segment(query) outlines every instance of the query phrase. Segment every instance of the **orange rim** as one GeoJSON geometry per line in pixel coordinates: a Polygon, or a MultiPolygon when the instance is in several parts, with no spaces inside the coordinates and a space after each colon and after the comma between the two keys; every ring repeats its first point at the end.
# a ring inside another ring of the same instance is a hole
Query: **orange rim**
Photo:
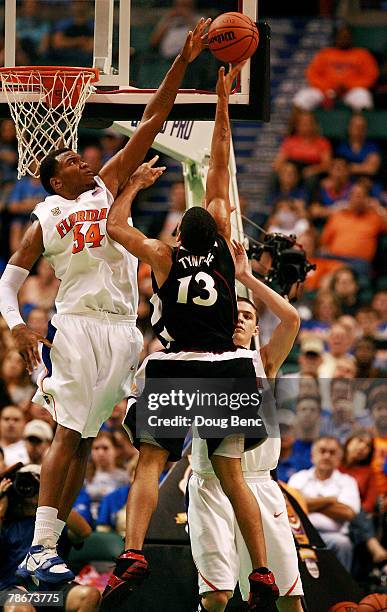
{"type": "Polygon", "coordinates": [[[50,77],[60,74],[64,76],[74,77],[80,74],[85,73],[89,75],[92,75],[91,82],[95,82],[99,80],[99,71],[97,68],[79,67],[53,66],[16,66],[14,67],[5,67],[0,68],[0,74],[16,75],[25,76],[29,73],[33,74],[35,73],[43,76],[50,77]]]}

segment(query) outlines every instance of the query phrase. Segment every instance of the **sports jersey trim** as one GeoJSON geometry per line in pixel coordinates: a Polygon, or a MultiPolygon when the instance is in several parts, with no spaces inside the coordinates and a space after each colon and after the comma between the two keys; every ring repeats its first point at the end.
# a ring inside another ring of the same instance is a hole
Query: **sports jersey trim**
{"type": "Polygon", "coordinates": [[[247,359],[252,360],[254,356],[254,351],[243,348],[236,348],[236,351],[214,352],[192,351],[194,350],[175,352],[177,353],[162,351],[158,351],[149,355],[148,360],[169,360],[174,361],[178,360],[185,361],[222,361],[241,358],[242,359],[247,359]]]}

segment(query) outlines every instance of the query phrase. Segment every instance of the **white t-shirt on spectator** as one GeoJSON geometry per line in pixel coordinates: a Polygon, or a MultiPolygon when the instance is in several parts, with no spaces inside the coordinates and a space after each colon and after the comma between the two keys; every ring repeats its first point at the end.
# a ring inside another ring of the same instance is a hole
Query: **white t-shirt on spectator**
{"type": "Polygon", "coordinates": [[[22,462],[24,464],[30,463],[30,461],[26,446],[23,439],[11,444],[7,446],[3,446],[4,457],[5,465],[8,467],[18,462],[22,462]]]}
{"type": "MultiPolygon", "coordinates": [[[[315,478],[315,469],[314,467],[307,470],[303,470],[291,476],[288,483],[289,486],[299,490],[306,497],[335,497],[337,501],[347,505],[357,514],[361,508],[360,496],[356,479],[335,469],[330,478],[323,480],[315,478]]],[[[334,520],[319,512],[311,512],[308,516],[315,528],[322,533],[331,532],[348,533],[348,521],[340,522],[334,520]]]]}

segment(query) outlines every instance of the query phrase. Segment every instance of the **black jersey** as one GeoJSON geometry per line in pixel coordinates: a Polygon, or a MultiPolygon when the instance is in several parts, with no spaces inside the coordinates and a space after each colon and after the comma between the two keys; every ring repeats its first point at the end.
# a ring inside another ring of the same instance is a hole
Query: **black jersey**
{"type": "Polygon", "coordinates": [[[235,266],[227,243],[223,237],[218,235],[214,245],[206,255],[194,255],[181,247],[173,249],[171,270],[162,287],[158,288],[152,272],[154,294],[151,300],[154,310],[151,320],[154,331],[165,347],[171,351],[194,351],[221,352],[235,349],[232,339],[237,319],[237,306],[235,284],[235,266]]]}

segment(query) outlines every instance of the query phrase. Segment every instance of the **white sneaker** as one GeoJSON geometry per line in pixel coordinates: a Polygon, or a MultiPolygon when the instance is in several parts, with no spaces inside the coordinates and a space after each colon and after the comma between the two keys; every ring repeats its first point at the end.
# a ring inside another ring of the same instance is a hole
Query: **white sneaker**
{"type": "Polygon", "coordinates": [[[25,558],[18,567],[16,574],[19,577],[25,579],[33,575],[41,581],[51,583],[67,582],[74,579],[74,574],[66,565],[64,561],[58,555],[55,547],[45,547],[42,545],[31,546],[25,558]]]}

